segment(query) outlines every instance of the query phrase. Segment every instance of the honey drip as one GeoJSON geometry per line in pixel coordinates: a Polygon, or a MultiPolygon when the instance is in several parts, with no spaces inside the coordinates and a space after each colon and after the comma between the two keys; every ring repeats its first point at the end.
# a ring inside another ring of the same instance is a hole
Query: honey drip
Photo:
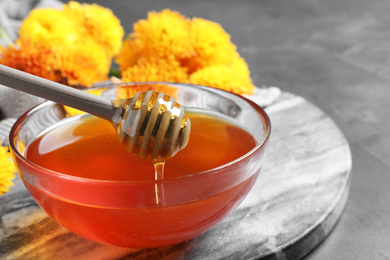
{"type": "MultiPolygon", "coordinates": [[[[156,181],[165,179],[164,178],[164,171],[165,161],[162,161],[158,162],[153,162],[155,173],[155,179],[156,181]]],[[[156,182],[155,187],[156,204],[159,205],[165,205],[163,186],[164,185],[160,185],[160,187],[156,182]],[[159,194],[162,194],[160,199],[160,197],[159,194]],[[159,193],[159,188],[161,190],[159,193]]]]}
{"type": "MultiPolygon", "coordinates": [[[[117,135],[119,140],[126,148],[130,152],[138,156],[139,158],[146,159],[153,163],[154,167],[156,181],[164,179],[164,167],[165,161],[169,159],[186,146],[188,142],[191,125],[189,118],[184,113],[184,108],[171,97],[159,92],[147,91],[149,92],[137,92],[132,99],[123,100],[114,106],[118,107],[117,113],[113,120],[113,124],[117,131],[117,135]]],[[[155,184],[156,202],[158,205],[164,202],[158,196],[164,192],[159,192],[159,187],[157,183],[155,184]]]]}

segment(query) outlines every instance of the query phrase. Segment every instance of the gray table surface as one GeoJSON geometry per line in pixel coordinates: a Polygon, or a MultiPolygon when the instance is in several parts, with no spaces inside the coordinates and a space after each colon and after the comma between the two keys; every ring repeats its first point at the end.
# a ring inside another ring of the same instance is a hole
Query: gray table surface
{"type": "Polygon", "coordinates": [[[132,30],[132,26],[138,19],[145,18],[148,11],[169,8],[180,12],[189,17],[198,16],[218,22],[230,34],[240,53],[248,63],[251,70],[254,83],[258,86],[274,86],[303,97],[320,108],[333,119],[346,136],[351,148],[353,161],[352,180],[349,197],[344,213],[328,238],[304,259],[390,259],[390,168],[390,74],[390,2],[385,0],[294,0],[284,1],[280,0],[210,1],[169,0],[135,1],[112,0],[110,1],[91,1],[110,8],[118,16],[127,33],[132,30]]]}

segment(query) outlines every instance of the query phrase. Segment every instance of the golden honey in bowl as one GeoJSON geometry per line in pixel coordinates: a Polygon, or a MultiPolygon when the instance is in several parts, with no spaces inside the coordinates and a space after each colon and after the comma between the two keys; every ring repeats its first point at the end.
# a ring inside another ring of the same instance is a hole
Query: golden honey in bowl
{"type": "Polygon", "coordinates": [[[216,223],[241,201],[256,179],[258,172],[239,182],[232,181],[232,185],[225,184],[238,177],[233,172],[220,178],[214,175],[207,176],[209,170],[221,167],[219,175],[223,175],[225,165],[245,155],[258,144],[252,135],[230,121],[209,113],[196,110],[189,110],[184,113],[190,118],[192,127],[189,142],[186,147],[165,163],[163,180],[156,182],[153,163],[128,152],[124,146],[118,142],[115,130],[109,122],[92,116],[87,115],[70,118],[51,128],[27,146],[25,155],[28,160],[39,166],[50,170],[53,176],[36,171],[35,179],[23,181],[28,190],[46,212],[65,227],[82,236],[100,243],[139,248],[162,246],[186,240],[204,232],[216,223]],[[40,189],[31,184],[44,177],[57,178],[65,181],[46,180],[50,188],[40,189]],[[196,174],[204,171],[205,179],[198,178],[196,174]],[[74,184],[69,178],[76,178],[78,185],[74,184]],[[115,197],[106,195],[115,193],[115,197]]]}

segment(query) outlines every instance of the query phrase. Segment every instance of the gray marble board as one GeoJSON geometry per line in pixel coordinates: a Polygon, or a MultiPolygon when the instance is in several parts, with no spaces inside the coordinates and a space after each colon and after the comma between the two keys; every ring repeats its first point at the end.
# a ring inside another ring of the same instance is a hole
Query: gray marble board
{"type": "Polygon", "coordinates": [[[342,212],[347,201],[352,161],[348,142],[333,121],[321,110],[301,97],[286,93],[282,93],[275,102],[266,108],[272,122],[272,134],[266,163],[254,187],[240,206],[222,222],[204,234],[186,242],[167,247],[143,250],[120,248],[102,245],[84,239],[66,230],[53,221],[37,205],[29,195],[18,177],[14,179],[15,184],[9,192],[0,197],[0,259],[8,260],[51,259],[226,259],[300,259],[325,239],[335,225],[342,212]]]}

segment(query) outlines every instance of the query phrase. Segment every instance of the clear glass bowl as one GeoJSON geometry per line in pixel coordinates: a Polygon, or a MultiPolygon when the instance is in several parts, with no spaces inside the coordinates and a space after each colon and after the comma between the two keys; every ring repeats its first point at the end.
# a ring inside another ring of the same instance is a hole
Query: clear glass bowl
{"type": "Polygon", "coordinates": [[[163,92],[173,97],[187,109],[200,109],[227,117],[252,135],[257,143],[256,147],[242,157],[213,169],[186,176],[156,181],[111,181],[91,179],[71,176],[42,167],[25,158],[25,148],[47,129],[66,119],[67,115],[62,105],[47,101],[28,111],[17,120],[10,133],[10,148],[20,176],[31,195],[46,212],[61,225],[73,232],[86,238],[100,243],[133,248],[148,248],[173,244],[190,239],[206,231],[219,222],[239,205],[256,181],[263,164],[271,128],[269,118],[262,108],[244,97],[220,90],[201,86],[167,83],[154,83],[144,84],[130,83],[117,85],[105,85],[98,88],[103,96],[113,100],[126,94],[130,97],[136,92],[151,90],[163,92]],[[156,205],[156,196],[164,197],[164,205],[156,205]]]}

